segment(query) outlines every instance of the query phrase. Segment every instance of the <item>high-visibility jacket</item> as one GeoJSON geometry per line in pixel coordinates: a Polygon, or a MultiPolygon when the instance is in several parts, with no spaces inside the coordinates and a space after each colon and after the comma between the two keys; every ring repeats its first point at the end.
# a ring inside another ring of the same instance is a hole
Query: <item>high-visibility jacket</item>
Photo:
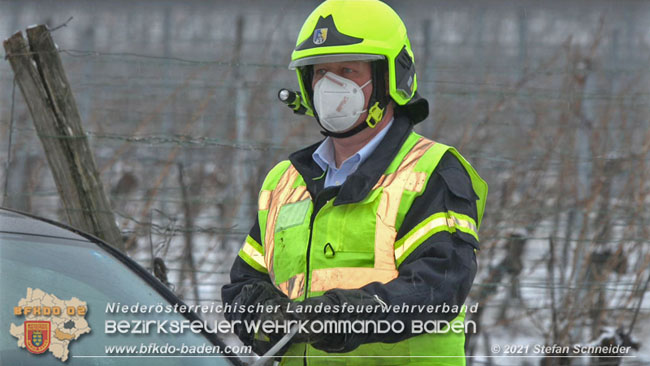
{"type": "MultiPolygon", "coordinates": [[[[361,200],[345,204],[345,198],[331,194],[331,190],[323,190],[314,197],[308,188],[309,183],[289,160],[278,164],[268,173],[259,195],[257,225],[259,229],[259,241],[248,235],[239,257],[258,272],[268,274],[270,281],[290,298],[296,301],[319,295],[330,289],[356,289],[371,284],[378,286],[389,283],[398,278],[400,265],[423,243],[438,233],[444,232],[447,236],[457,234],[478,244],[478,230],[483,213],[487,191],[486,184],[466,160],[453,148],[424,138],[409,130],[404,135],[401,145],[383,173],[372,185],[361,200]],[[415,200],[422,195],[434,171],[445,154],[452,154],[463,167],[470,179],[475,201],[472,205],[476,212],[472,215],[451,210],[436,212],[425,217],[416,225],[398,238],[398,233],[415,200]]],[[[432,365],[464,365],[464,334],[452,332],[415,335],[395,343],[366,343],[351,352],[343,354],[326,353],[306,344],[293,344],[285,354],[282,364],[303,364],[303,356],[307,356],[307,364],[370,364],[393,365],[413,364],[432,365]]],[[[462,310],[450,323],[462,323],[466,313],[462,310]]],[[[311,180],[324,179],[322,175],[311,180]]]]}

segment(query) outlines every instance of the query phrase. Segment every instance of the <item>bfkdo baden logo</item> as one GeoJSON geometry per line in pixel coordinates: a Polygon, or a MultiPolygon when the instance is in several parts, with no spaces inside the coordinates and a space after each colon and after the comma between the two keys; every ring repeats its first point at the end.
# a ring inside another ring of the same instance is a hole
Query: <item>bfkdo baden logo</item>
{"type": "Polygon", "coordinates": [[[69,353],[68,347],[71,342],[78,339],[82,335],[92,331],[84,317],[88,310],[86,303],[73,296],[70,300],[62,300],[39,289],[27,288],[27,296],[19,300],[18,305],[14,307],[14,315],[25,319],[22,325],[11,324],[10,332],[12,336],[18,338],[17,345],[34,354],[41,354],[49,350],[54,356],[64,362],[68,359],[69,353]]]}

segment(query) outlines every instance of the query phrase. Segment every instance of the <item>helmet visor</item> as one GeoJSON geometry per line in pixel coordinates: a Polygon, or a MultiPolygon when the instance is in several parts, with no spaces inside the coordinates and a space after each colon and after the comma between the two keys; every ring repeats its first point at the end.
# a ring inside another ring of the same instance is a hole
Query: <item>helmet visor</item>
{"type": "Polygon", "coordinates": [[[290,70],[294,70],[298,67],[306,66],[310,65],[334,62],[355,61],[373,61],[383,59],[385,59],[385,57],[381,55],[373,54],[331,54],[327,55],[321,55],[306,57],[291,61],[288,67],[290,70]]]}

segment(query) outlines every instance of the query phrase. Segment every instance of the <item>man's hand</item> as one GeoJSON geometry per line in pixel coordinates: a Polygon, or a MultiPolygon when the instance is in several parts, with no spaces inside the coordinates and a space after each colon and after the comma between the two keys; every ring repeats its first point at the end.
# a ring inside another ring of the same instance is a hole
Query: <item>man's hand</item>
{"type": "MultiPolygon", "coordinates": [[[[252,305],[255,306],[259,304],[265,305],[278,304],[284,304],[286,309],[286,303],[291,302],[285,295],[269,282],[263,281],[259,281],[252,284],[245,285],[233,301],[233,304],[238,304],[247,307],[252,305]]],[[[253,333],[249,333],[246,328],[245,324],[263,320],[261,317],[267,313],[261,312],[236,311],[225,314],[227,320],[232,321],[241,321],[240,324],[235,325],[234,330],[237,335],[242,342],[247,345],[251,345],[255,348],[258,342],[268,343],[266,338],[269,338],[272,343],[275,337],[265,337],[261,334],[257,336],[253,333]]],[[[266,348],[260,344],[260,349],[266,348]]]]}
{"type": "MultiPolygon", "coordinates": [[[[302,305],[302,309],[313,309],[319,304],[328,305],[332,307],[347,304],[355,307],[360,306],[364,308],[369,305],[373,307],[380,304],[379,300],[371,296],[362,290],[344,290],[336,289],[331,290],[320,296],[307,299],[298,303],[293,303],[289,305],[296,309],[298,305],[302,305]]],[[[316,348],[328,352],[345,353],[353,350],[363,343],[365,335],[353,333],[348,334],[342,333],[315,333],[305,334],[299,333],[294,338],[294,342],[298,343],[303,342],[309,343],[316,348]]],[[[309,311],[292,314],[297,320],[314,321],[330,321],[363,320],[368,313],[350,313],[346,312],[330,313],[309,311]]]]}
{"type": "MultiPolygon", "coordinates": [[[[261,322],[270,321],[276,324],[281,324],[286,321],[293,320],[310,322],[315,321],[330,321],[363,320],[370,313],[330,312],[317,312],[313,310],[319,304],[332,307],[346,305],[364,308],[369,305],[373,308],[381,302],[362,290],[331,290],[320,296],[308,298],[300,302],[293,302],[270,283],[262,281],[246,285],[233,302],[246,306],[259,304],[278,311],[266,312],[237,312],[226,314],[228,321],[239,320],[243,322],[261,322]],[[300,306],[301,312],[296,311],[300,306]]],[[[290,343],[309,343],[316,348],[327,352],[345,353],[353,350],[363,343],[365,335],[353,333],[306,333],[302,332],[295,335],[290,343]]],[[[253,350],[259,354],[263,354],[283,337],[286,333],[248,333],[245,326],[241,324],[236,326],[234,330],[243,343],[253,346],[253,350]]],[[[283,355],[288,346],[278,353],[283,355]]]]}

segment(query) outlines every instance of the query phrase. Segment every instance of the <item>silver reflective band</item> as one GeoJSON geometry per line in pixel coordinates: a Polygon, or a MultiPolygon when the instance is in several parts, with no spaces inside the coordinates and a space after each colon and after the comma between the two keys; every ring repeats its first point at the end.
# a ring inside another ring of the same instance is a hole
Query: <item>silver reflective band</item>
{"type": "Polygon", "coordinates": [[[295,71],[296,67],[318,64],[323,63],[335,62],[354,61],[372,61],[376,60],[385,59],[385,57],[381,55],[371,54],[333,54],[329,55],[324,55],[312,56],[299,59],[295,60],[290,63],[288,68],[295,71]]]}

